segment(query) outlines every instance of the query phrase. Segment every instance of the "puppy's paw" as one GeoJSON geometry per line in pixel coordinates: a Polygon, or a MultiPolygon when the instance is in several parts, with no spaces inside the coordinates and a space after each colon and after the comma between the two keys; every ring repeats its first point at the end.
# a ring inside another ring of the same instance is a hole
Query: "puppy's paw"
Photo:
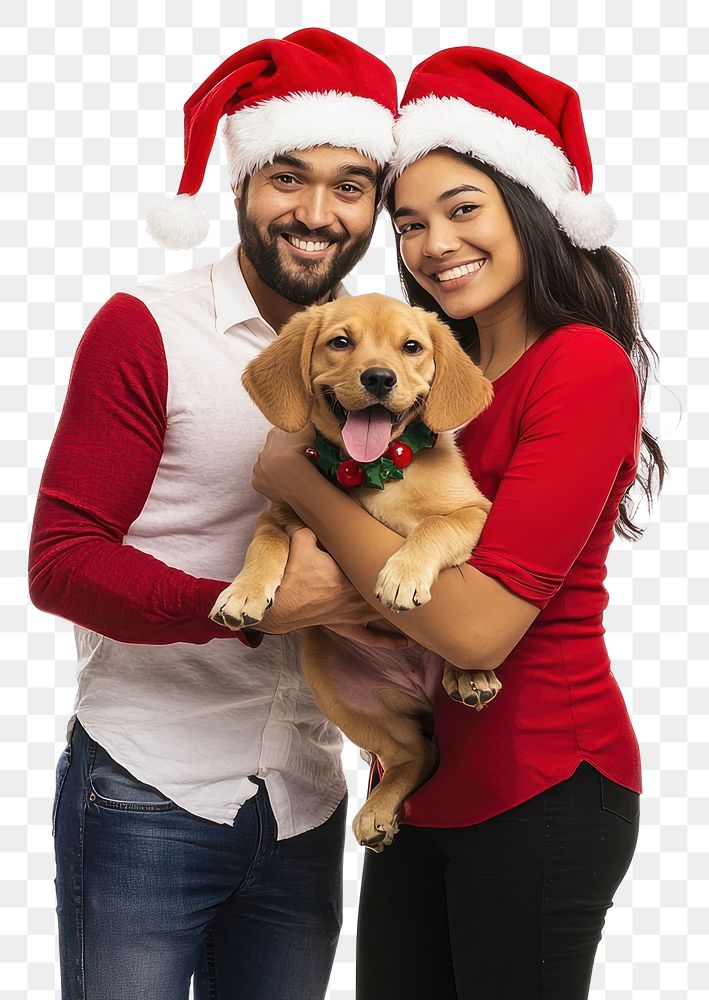
{"type": "Polygon", "coordinates": [[[353,820],[352,828],[358,843],[377,853],[381,853],[385,846],[389,846],[392,842],[399,829],[396,815],[385,814],[366,803],[353,820]]]}
{"type": "Polygon", "coordinates": [[[463,703],[480,711],[495,698],[502,686],[494,671],[464,671],[446,662],[443,675],[443,685],[449,696],[454,700],[463,703]]]}
{"type": "Polygon", "coordinates": [[[431,598],[430,587],[433,581],[425,579],[418,573],[411,570],[405,561],[398,561],[395,556],[388,560],[378,577],[376,585],[376,597],[386,606],[395,611],[406,611],[426,604],[431,598]]]}
{"type": "Polygon", "coordinates": [[[272,604],[278,584],[269,586],[260,581],[251,585],[247,582],[241,583],[238,579],[222,592],[217,599],[209,614],[210,619],[235,631],[258,623],[272,604]]]}

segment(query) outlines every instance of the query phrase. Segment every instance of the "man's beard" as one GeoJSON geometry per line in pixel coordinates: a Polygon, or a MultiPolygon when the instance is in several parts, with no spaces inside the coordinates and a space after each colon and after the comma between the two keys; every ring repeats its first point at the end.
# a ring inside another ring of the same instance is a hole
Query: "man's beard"
{"type": "Polygon", "coordinates": [[[324,228],[312,231],[294,221],[286,229],[282,224],[272,223],[267,226],[265,239],[255,222],[250,218],[245,203],[247,198],[240,198],[237,203],[237,215],[242,249],[262,281],[283,298],[298,305],[308,306],[320,301],[346,276],[364,255],[370,243],[373,230],[346,248],[347,237],[324,228]],[[306,240],[336,243],[327,265],[322,259],[309,261],[283,263],[279,246],[283,233],[306,240]]]}

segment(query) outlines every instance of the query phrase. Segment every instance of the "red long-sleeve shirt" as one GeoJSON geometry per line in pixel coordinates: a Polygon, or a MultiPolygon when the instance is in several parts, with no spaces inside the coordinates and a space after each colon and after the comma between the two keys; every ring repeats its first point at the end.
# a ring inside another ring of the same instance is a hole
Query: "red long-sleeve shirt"
{"type": "Polygon", "coordinates": [[[580,761],[586,760],[611,779],[636,791],[641,791],[639,748],[622,695],[612,674],[601,619],[609,597],[604,587],[605,563],[621,498],[635,476],[642,430],[636,375],[625,351],[604,332],[581,324],[562,327],[536,341],[516,364],[494,382],[495,396],[492,405],[461,432],[458,439],[474,479],[493,505],[470,564],[542,610],[535,621],[498,670],[503,690],[481,713],[453,701],[442,690],[434,708],[442,761],[436,774],[408,800],[403,821],[422,826],[460,826],[479,822],[510,808],[571,775],[580,761]]]}

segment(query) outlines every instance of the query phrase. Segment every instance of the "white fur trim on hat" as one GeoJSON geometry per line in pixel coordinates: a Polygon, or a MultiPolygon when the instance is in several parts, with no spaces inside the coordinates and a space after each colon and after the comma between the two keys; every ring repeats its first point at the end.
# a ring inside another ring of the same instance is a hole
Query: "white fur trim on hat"
{"type": "Polygon", "coordinates": [[[175,197],[162,197],[153,204],[147,215],[146,222],[148,233],[159,244],[167,248],[180,250],[193,248],[203,242],[209,230],[209,220],[192,195],[182,194],[175,197]]]}
{"type": "Polygon", "coordinates": [[[575,245],[595,250],[610,237],[615,227],[613,210],[600,195],[586,195],[579,190],[576,172],[561,149],[543,134],[515,125],[512,121],[475,106],[462,98],[452,97],[440,98],[432,95],[404,105],[394,127],[396,148],[387,178],[387,187],[411,164],[434,149],[445,147],[474,156],[498,169],[504,174],[532,191],[550,210],[575,245]]]}
{"type": "Polygon", "coordinates": [[[390,159],[394,148],[392,134],[393,116],[384,106],[371,99],[335,91],[295,93],[281,98],[272,98],[227,116],[223,129],[232,187],[236,189],[246,177],[289,150],[302,150],[322,145],[354,149],[383,167],[390,159]]]}

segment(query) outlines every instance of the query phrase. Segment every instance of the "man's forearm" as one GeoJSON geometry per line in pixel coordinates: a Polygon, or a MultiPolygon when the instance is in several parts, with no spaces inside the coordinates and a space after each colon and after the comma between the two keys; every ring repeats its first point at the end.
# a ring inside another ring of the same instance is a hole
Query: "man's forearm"
{"type": "Polygon", "coordinates": [[[121,537],[113,537],[110,528],[90,519],[72,506],[54,498],[39,494],[30,549],[30,596],[36,607],[118,641],[137,644],[198,643],[236,636],[249,645],[254,644],[241,633],[235,633],[210,621],[208,617],[209,610],[226,583],[192,576],[165,564],[148,554],[123,544],[121,537]]]}

